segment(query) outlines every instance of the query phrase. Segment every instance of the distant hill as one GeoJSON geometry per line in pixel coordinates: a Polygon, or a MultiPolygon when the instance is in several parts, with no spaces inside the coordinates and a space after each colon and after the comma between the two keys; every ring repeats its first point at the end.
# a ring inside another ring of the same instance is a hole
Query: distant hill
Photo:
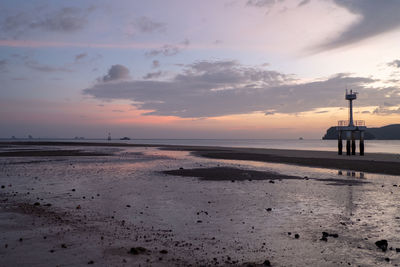
{"type": "MultiPolygon", "coordinates": [[[[368,140],[376,139],[377,140],[400,140],[400,124],[392,124],[394,125],[389,125],[378,128],[368,128],[365,132],[365,139],[368,140]]],[[[336,129],[336,126],[329,128],[326,133],[322,138],[324,140],[338,139],[338,133],[336,129]]],[[[357,138],[359,138],[358,135],[357,138]]]]}

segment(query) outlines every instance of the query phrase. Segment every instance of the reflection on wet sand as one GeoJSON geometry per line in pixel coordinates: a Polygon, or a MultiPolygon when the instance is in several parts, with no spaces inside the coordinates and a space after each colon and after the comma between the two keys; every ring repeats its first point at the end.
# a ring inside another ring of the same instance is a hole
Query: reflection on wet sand
{"type": "MultiPolygon", "coordinates": [[[[395,248],[400,248],[398,206],[400,199],[399,177],[341,170],[316,168],[276,163],[208,158],[194,156],[188,151],[172,151],[136,147],[115,151],[109,156],[60,157],[53,161],[54,157],[4,157],[0,159],[0,197],[1,240],[0,255],[2,262],[7,265],[18,263],[27,265],[32,262],[47,264],[87,265],[91,261],[101,266],[128,265],[233,265],[262,264],[267,260],[274,266],[321,266],[354,265],[371,266],[383,264],[389,257],[391,264],[400,264],[395,248]],[[385,252],[376,247],[375,242],[385,238],[393,249],[385,252]],[[335,235],[321,241],[322,232],[335,235]]],[[[103,148],[93,147],[91,152],[102,152],[103,148]]]]}

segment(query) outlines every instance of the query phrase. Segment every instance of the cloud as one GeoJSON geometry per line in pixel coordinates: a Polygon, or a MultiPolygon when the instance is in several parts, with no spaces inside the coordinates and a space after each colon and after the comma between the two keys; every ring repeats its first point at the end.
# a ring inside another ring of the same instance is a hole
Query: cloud
{"type": "Polygon", "coordinates": [[[400,60],[394,60],[394,61],[387,63],[387,65],[393,67],[400,68],[400,60]]]}
{"type": "Polygon", "coordinates": [[[246,4],[247,6],[262,7],[270,7],[274,5],[275,4],[275,0],[248,0],[246,4]]]}
{"type": "Polygon", "coordinates": [[[383,105],[388,107],[397,106],[395,105],[394,105],[388,102],[384,102],[383,105]]]}
{"type": "Polygon", "coordinates": [[[82,59],[86,57],[87,57],[87,53],[79,53],[81,54],[77,54],[75,57],[75,62],[77,62],[82,59]]]}
{"type": "Polygon", "coordinates": [[[61,32],[66,33],[79,31],[85,27],[88,22],[87,17],[89,13],[94,9],[92,8],[86,9],[82,9],[74,7],[65,7],[55,11],[46,13],[29,11],[31,12],[21,12],[7,16],[3,21],[0,26],[3,31],[11,34],[15,37],[20,36],[29,31],[36,30],[55,32],[61,32]]]}
{"type": "Polygon", "coordinates": [[[167,24],[154,21],[147,17],[143,16],[139,18],[137,18],[133,23],[132,21],[132,25],[136,31],[143,33],[149,33],[160,32],[164,32],[166,29],[166,25],[167,24]]]}
{"type": "Polygon", "coordinates": [[[276,113],[272,111],[268,111],[263,114],[267,116],[269,115],[273,115],[276,113]]]}
{"type": "Polygon", "coordinates": [[[326,113],[329,111],[324,110],[326,111],[317,111],[313,113],[320,114],[326,113]]]}
{"type": "Polygon", "coordinates": [[[160,62],[157,60],[153,60],[152,62],[152,66],[153,70],[154,68],[158,68],[160,66],[160,62]]]}
{"type": "Polygon", "coordinates": [[[6,70],[6,66],[8,62],[7,61],[6,59],[2,59],[1,61],[0,59],[0,72],[4,72],[6,70]]]}
{"type": "Polygon", "coordinates": [[[128,68],[122,65],[116,64],[117,65],[112,65],[107,74],[100,79],[101,81],[106,82],[131,79],[130,78],[130,73],[128,68]]]}
{"type": "Polygon", "coordinates": [[[370,86],[377,80],[363,77],[352,77],[348,74],[337,74],[327,79],[305,83],[300,83],[291,76],[286,74],[256,66],[254,67],[245,66],[235,61],[225,60],[227,61],[201,61],[185,66],[182,71],[169,80],[138,80],[122,81],[111,84],[100,82],[89,88],[82,90],[84,94],[103,100],[123,99],[133,101],[135,106],[142,110],[152,110],[148,114],[166,116],[176,116],[184,118],[192,118],[211,117],[235,114],[245,114],[255,112],[262,112],[267,115],[272,115],[267,112],[294,114],[307,111],[312,111],[318,108],[337,107],[348,105],[343,97],[346,86],[360,93],[356,106],[376,106],[385,101],[390,97],[391,101],[400,102],[400,92],[398,88],[390,87],[377,89],[370,86]]]}
{"type": "Polygon", "coordinates": [[[368,111],[363,111],[360,113],[365,114],[370,114],[372,112],[368,111]]]}
{"type": "Polygon", "coordinates": [[[72,72],[74,71],[64,66],[58,67],[60,66],[54,66],[43,64],[41,64],[34,60],[30,59],[30,60],[25,61],[25,66],[34,70],[42,72],[72,72]]]}
{"type": "Polygon", "coordinates": [[[373,114],[381,115],[385,115],[400,114],[400,107],[396,108],[389,108],[383,107],[380,107],[376,108],[373,112],[373,114]]]}
{"type": "Polygon", "coordinates": [[[176,45],[166,44],[162,46],[162,47],[158,49],[154,49],[147,52],[146,53],[147,56],[156,56],[160,55],[167,56],[173,56],[181,52],[181,51],[189,46],[190,42],[188,39],[186,39],[180,43],[176,45]]]}
{"type": "Polygon", "coordinates": [[[353,14],[359,16],[358,20],[352,24],[339,35],[328,42],[319,45],[315,48],[320,51],[325,50],[329,50],[353,44],[374,36],[396,29],[400,26],[399,13],[400,15],[400,1],[396,0],[387,0],[383,1],[369,0],[333,0],[337,5],[346,9],[353,14]]]}
{"type": "Polygon", "coordinates": [[[147,73],[144,77],[143,75],[143,79],[152,79],[159,78],[163,73],[160,71],[158,71],[156,72],[147,73]]]}
{"type": "Polygon", "coordinates": [[[298,5],[298,7],[304,6],[310,3],[310,0],[305,0],[301,1],[298,5]]]}

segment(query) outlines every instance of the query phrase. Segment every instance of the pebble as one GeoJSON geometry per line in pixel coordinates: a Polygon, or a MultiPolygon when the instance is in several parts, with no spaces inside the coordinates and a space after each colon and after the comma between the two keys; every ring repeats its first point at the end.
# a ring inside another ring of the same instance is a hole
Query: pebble
{"type": "Polygon", "coordinates": [[[383,253],[384,252],[387,250],[388,244],[387,240],[378,240],[380,241],[376,241],[375,244],[378,248],[382,249],[383,253]]]}

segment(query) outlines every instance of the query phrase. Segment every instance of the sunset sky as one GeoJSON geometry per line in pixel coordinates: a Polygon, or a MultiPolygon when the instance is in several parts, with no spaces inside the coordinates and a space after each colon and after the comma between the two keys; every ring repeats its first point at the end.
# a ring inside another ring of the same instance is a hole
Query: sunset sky
{"type": "Polygon", "coordinates": [[[338,120],[347,120],[347,103],[344,99],[345,88],[359,92],[355,105],[355,120],[365,120],[368,127],[376,127],[400,122],[400,1],[396,0],[192,0],[45,1],[3,0],[0,4],[0,138],[19,137],[68,137],[105,138],[109,131],[115,139],[126,135],[132,138],[299,138],[321,138],[328,127],[336,125],[338,120]]]}

